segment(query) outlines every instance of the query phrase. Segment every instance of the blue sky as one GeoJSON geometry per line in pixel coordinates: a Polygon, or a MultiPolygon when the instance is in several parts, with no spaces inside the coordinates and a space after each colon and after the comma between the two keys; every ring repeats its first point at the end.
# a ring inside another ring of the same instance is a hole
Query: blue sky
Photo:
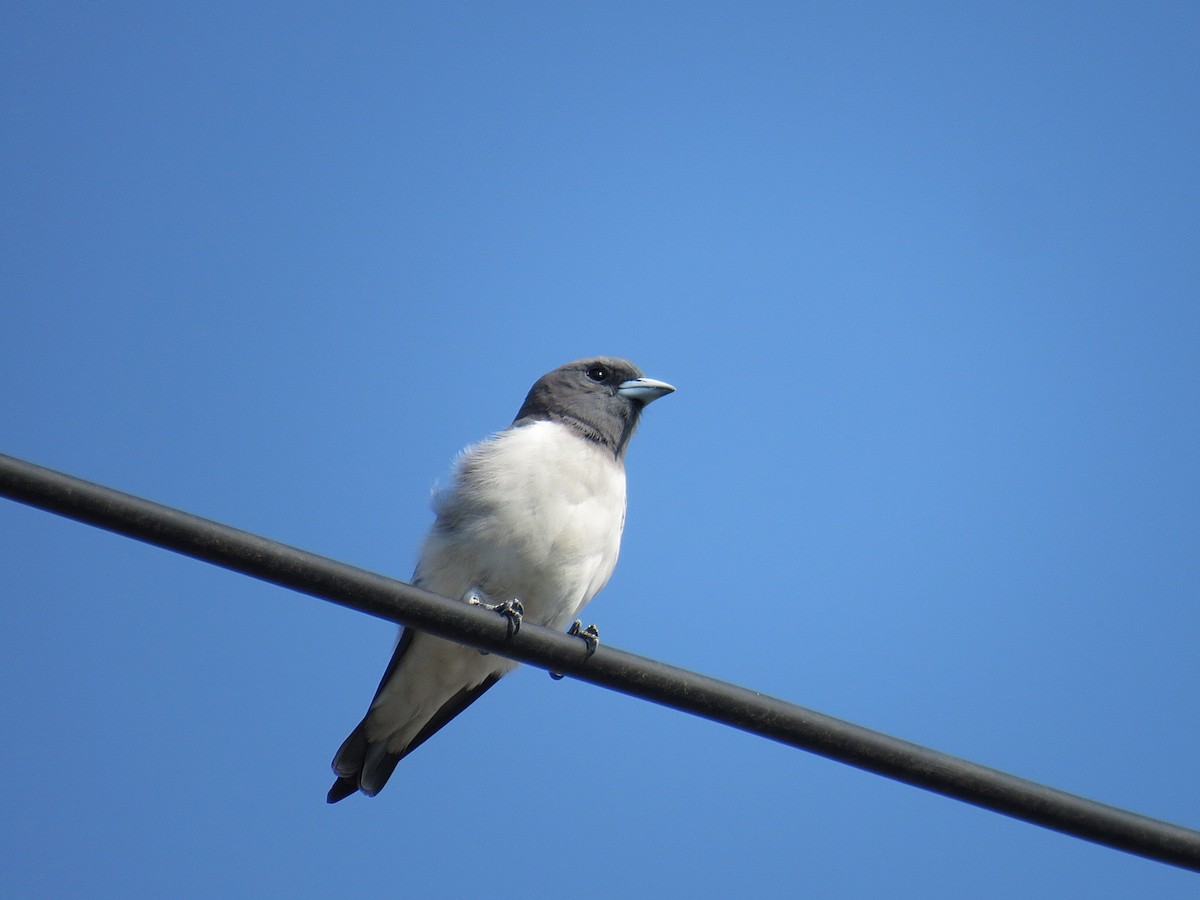
{"type": "MultiPolygon", "coordinates": [[[[460,447],[506,425],[538,374],[594,352],[627,356],[680,390],[650,409],[629,453],[630,507],[621,563],[589,613],[609,642],[1108,803],[1199,827],[1200,583],[1200,8],[1188,3],[622,4],[33,4],[9,11],[0,41],[1,451],[405,579],[430,518],[428,492],[460,447]]],[[[1067,838],[591,686],[522,669],[405,762],[380,797],[325,806],[329,757],[367,704],[394,639],[388,624],[4,501],[0,506],[2,585],[0,878],[9,896],[324,896],[392,892],[416,896],[653,896],[1194,897],[1196,876],[1067,838]]]]}

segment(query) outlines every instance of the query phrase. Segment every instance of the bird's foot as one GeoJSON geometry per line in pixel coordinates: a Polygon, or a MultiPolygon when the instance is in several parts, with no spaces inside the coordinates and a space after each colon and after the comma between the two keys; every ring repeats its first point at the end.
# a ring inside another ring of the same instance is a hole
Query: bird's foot
{"type": "MultiPolygon", "coordinates": [[[[592,624],[584,627],[581,620],[576,620],[566,633],[571,636],[580,636],[587,645],[585,658],[590,658],[596,650],[599,644],[599,631],[596,625],[592,624]]],[[[564,676],[560,673],[551,671],[549,676],[555,680],[561,680],[564,676]]]]}
{"type": "Polygon", "coordinates": [[[568,635],[581,637],[587,645],[586,657],[589,658],[594,654],[599,644],[599,631],[596,625],[593,624],[583,627],[581,620],[576,620],[567,632],[568,635]]]}
{"type": "MultiPolygon", "coordinates": [[[[477,588],[472,588],[465,594],[463,599],[470,605],[479,606],[488,610],[497,612],[505,617],[507,621],[507,639],[511,639],[519,632],[524,613],[523,605],[519,599],[515,597],[496,604],[488,603],[482,591],[477,588]]],[[[487,651],[481,651],[485,656],[487,651]]]]}

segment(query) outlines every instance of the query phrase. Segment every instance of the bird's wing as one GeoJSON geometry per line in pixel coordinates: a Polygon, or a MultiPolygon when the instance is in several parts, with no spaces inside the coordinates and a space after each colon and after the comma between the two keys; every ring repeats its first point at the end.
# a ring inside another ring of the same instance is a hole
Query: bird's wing
{"type": "Polygon", "coordinates": [[[406,628],[402,633],[367,714],[341,745],[334,758],[333,766],[337,779],[329,791],[328,802],[334,803],[359,790],[372,796],[383,788],[398,763],[495,684],[508,668],[507,661],[482,656],[475,650],[406,628]],[[434,703],[438,704],[430,715],[425,712],[434,703]],[[447,677],[436,677],[446,671],[447,677]]]}

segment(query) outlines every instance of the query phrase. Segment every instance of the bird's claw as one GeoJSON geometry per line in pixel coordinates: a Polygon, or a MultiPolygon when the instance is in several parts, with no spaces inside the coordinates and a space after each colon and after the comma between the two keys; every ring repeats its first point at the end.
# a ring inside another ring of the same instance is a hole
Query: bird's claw
{"type": "MultiPolygon", "coordinates": [[[[581,620],[576,620],[567,631],[567,635],[581,637],[587,645],[585,659],[591,657],[595,652],[599,644],[599,631],[596,625],[592,624],[584,627],[581,620]]],[[[555,680],[562,680],[563,674],[551,671],[549,676],[555,680]]]]}
{"type": "Polygon", "coordinates": [[[592,624],[584,627],[581,620],[576,620],[567,632],[568,635],[581,637],[587,645],[586,657],[589,658],[594,654],[599,644],[599,631],[596,625],[592,624]]]}
{"type": "MultiPolygon", "coordinates": [[[[496,604],[486,603],[486,597],[479,589],[473,588],[467,592],[463,599],[469,604],[499,613],[507,619],[507,630],[506,639],[510,640],[519,632],[524,613],[523,605],[519,599],[515,597],[496,604]]],[[[485,655],[487,651],[479,651],[485,655]]]]}

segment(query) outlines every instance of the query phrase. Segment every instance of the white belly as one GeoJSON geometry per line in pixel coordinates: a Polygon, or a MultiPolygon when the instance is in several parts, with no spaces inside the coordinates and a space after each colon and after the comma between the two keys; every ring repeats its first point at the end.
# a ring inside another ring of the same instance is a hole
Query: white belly
{"type": "Polygon", "coordinates": [[[617,561],[625,510],[625,478],[623,466],[604,448],[553,422],[539,422],[503,432],[466,450],[456,464],[453,483],[434,498],[438,519],[424,547],[415,578],[425,588],[457,599],[471,587],[480,587],[494,603],[517,596],[522,602],[529,621],[557,628],[565,627],[608,581],[617,561]]]}

